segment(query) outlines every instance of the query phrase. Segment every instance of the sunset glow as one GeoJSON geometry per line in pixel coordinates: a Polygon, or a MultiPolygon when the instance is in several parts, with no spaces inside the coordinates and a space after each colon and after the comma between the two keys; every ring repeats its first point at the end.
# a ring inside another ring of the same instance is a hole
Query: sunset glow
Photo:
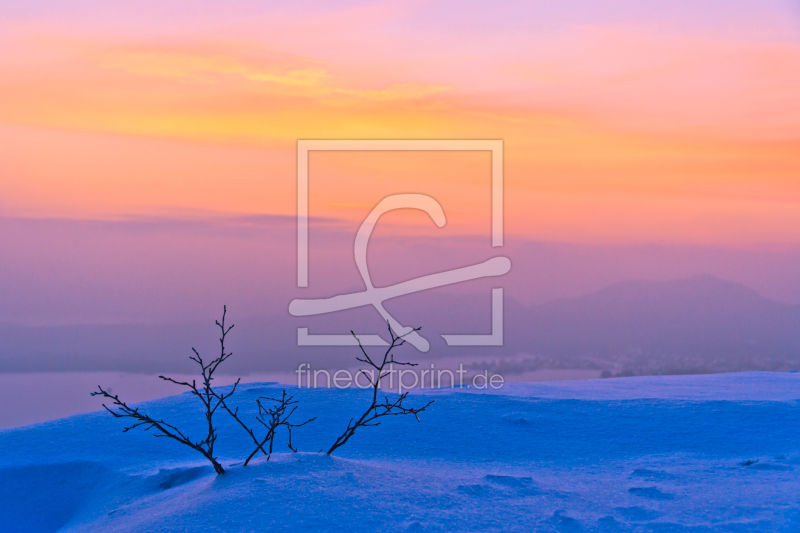
{"type": "MultiPolygon", "coordinates": [[[[475,138],[505,140],[507,232],[524,238],[577,242],[662,242],[743,245],[800,244],[800,8],[793,2],[753,2],[726,17],[724,8],[701,10],[680,3],[656,2],[643,12],[629,2],[607,0],[581,12],[570,2],[537,2],[500,6],[488,17],[472,4],[414,2],[328,7],[324,2],[301,8],[258,7],[250,2],[230,2],[223,7],[185,3],[132,5],[115,2],[80,2],[67,9],[49,1],[4,8],[0,31],[0,65],[0,208],[6,216],[105,218],[148,213],[241,213],[294,214],[294,142],[304,138],[475,138]],[[548,24],[518,25],[522,12],[529,20],[546,19],[548,24]]],[[[354,206],[392,189],[399,179],[417,189],[422,181],[445,192],[453,179],[466,185],[450,202],[461,233],[482,232],[478,167],[466,156],[434,164],[416,156],[391,164],[392,172],[378,177],[360,155],[331,163],[330,196],[316,214],[350,220],[364,218],[354,206]]]]}

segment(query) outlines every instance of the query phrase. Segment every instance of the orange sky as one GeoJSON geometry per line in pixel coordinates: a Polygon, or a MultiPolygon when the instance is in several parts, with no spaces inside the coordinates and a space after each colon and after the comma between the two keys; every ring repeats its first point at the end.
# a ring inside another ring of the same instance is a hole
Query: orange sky
{"type": "MultiPolygon", "coordinates": [[[[191,216],[212,213],[295,213],[294,148],[298,138],[476,138],[505,140],[506,233],[527,238],[576,242],[684,242],[741,246],[800,243],[800,9],[792,2],[740,2],[735,9],[713,0],[701,11],[688,2],[651,2],[647,8],[628,2],[607,0],[488,8],[473,2],[302,3],[302,7],[261,9],[251,2],[232,2],[224,8],[181,2],[156,3],[78,2],[69,11],[47,1],[5,10],[0,20],[0,212],[6,216],[91,218],[153,213],[191,216]]],[[[397,192],[426,192],[443,203],[454,232],[484,233],[487,225],[488,158],[485,154],[325,155],[312,156],[312,215],[359,220],[380,196],[397,192]]]]}

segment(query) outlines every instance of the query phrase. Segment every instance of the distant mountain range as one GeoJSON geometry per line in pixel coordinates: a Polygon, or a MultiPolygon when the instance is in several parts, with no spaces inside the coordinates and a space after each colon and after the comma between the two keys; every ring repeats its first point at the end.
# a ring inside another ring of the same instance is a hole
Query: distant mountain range
{"type": "Polygon", "coordinates": [[[528,347],[525,351],[538,356],[542,365],[569,367],[594,367],[616,374],[658,374],[756,370],[787,370],[800,368],[800,306],[791,306],[764,298],[751,289],[707,275],[666,282],[638,281],[622,282],[584,296],[556,301],[530,308],[527,313],[511,314],[508,320],[508,337],[512,345],[528,347]]]}
{"type": "MultiPolygon", "coordinates": [[[[415,354],[412,347],[404,348],[407,358],[420,359],[460,355],[484,358],[487,365],[511,374],[545,368],[590,368],[603,371],[607,375],[671,374],[749,370],[800,370],[800,308],[767,299],[747,287],[706,275],[671,281],[627,281],[583,296],[557,300],[529,308],[506,296],[504,347],[455,349],[445,347],[439,333],[489,333],[489,294],[463,296],[434,291],[400,298],[385,305],[403,324],[420,325],[433,346],[430,354],[415,354]]],[[[115,370],[149,372],[192,370],[187,358],[192,345],[211,354],[217,348],[212,319],[205,323],[28,327],[8,324],[0,325],[0,371],[115,370]]],[[[235,308],[229,310],[237,327],[231,343],[237,355],[228,370],[239,372],[294,369],[301,361],[332,367],[353,362],[353,348],[298,348],[295,343],[297,326],[306,326],[319,333],[347,333],[351,328],[361,333],[380,333],[383,327],[375,311],[364,309],[301,320],[287,315],[267,317],[237,317],[235,308]]]]}

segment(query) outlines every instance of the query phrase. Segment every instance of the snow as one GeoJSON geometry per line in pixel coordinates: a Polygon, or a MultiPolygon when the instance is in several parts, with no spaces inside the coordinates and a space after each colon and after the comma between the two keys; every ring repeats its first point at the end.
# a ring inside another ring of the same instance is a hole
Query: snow
{"type": "MultiPolygon", "coordinates": [[[[499,391],[454,390],[413,392],[410,403],[437,400],[418,423],[411,417],[395,417],[376,428],[364,428],[333,458],[314,452],[331,443],[353,415],[368,402],[365,391],[291,389],[300,402],[297,417],[319,416],[313,424],[294,430],[294,441],[301,453],[288,453],[283,439],[272,459],[241,467],[241,460],[252,451],[242,430],[220,415],[219,455],[228,472],[218,477],[196,452],[138,430],[121,434],[122,422],[101,411],[0,432],[0,530],[5,532],[98,531],[608,531],[799,531],[800,519],[800,374],[756,373],[609,379],[558,383],[510,384],[499,391]]],[[[141,407],[199,436],[203,432],[196,401],[184,394],[143,403],[141,407]]],[[[271,395],[285,386],[274,384],[248,384],[238,396],[238,404],[252,416],[258,395],[271,395]]]]}
{"type": "Polygon", "coordinates": [[[499,390],[485,390],[468,389],[475,392],[491,392],[513,396],[556,399],[611,400],[653,399],[664,399],[694,401],[724,400],[729,401],[788,401],[800,399],[800,372],[782,373],[741,372],[735,373],[703,375],[651,376],[574,381],[535,383],[508,383],[499,390]]]}

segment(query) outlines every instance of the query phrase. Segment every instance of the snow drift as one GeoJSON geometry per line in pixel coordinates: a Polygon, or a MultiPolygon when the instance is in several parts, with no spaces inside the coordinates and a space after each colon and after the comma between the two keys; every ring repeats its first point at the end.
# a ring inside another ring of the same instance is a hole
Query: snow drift
{"type": "MultiPolygon", "coordinates": [[[[316,453],[330,443],[367,400],[364,391],[292,389],[300,403],[298,417],[318,415],[317,421],[293,434],[301,453],[280,453],[244,468],[238,463],[251,449],[242,429],[221,417],[219,456],[229,471],[220,477],[191,450],[143,432],[120,433],[123,424],[103,411],[0,432],[0,529],[7,532],[116,531],[798,531],[800,521],[800,374],[747,373],[726,375],[635,378],[536,384],[510,384],[499,393],[453,390],[417,392],[412,400],[437,399],[418,422],[402,417],[360,432],[333,458],[316,453]]],[[[195,403],[186,393],[140,405],[189,431],[202,431],[195,403]]],[[[238,405],[254,414],[255,398],[283,387],[276,384],[248,384],[237,397],[238,405]]]]}

